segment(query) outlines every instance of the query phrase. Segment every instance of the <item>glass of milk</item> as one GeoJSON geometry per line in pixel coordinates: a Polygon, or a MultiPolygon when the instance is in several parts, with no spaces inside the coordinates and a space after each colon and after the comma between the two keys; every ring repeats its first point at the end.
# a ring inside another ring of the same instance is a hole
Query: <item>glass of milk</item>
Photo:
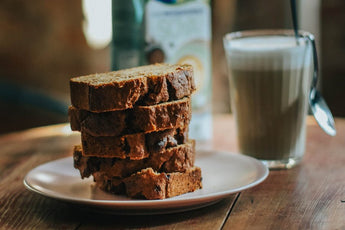
{"type": "Polygon", "coordinates": [[[301,161],[305,151],[306,129],[306,120],[309,90],[312,73],[312,51],[310,41],[306,38],[307,32],[301,32],[297,40],[292,30],[254,30],[226,34],[224,38],[224,47],[226,54],[229,77],[231,106],[236,123],[239,149],[241,153],[254,157],[263,161],[272,169],[290,168],[296,165],[301,161]]]}

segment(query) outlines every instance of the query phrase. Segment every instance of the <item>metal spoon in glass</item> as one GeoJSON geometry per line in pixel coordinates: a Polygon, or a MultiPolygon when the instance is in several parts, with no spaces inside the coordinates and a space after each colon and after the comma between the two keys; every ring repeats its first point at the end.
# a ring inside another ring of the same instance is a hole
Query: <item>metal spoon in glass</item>
{"type": "Polygon", "coordinates": [[[336,134],[335,123],[331,112],[326,102],[319,91],[316,88],[318,76],[318,63],[316,47],[314,35],[309,34],[305,37],[311,42],[312,46],[313,58],[314,67],[313,78],[311,83],[311,87],[309,97],[309,104],[313,114],[316,120],[319,125],[328,135],[335,136],[336,134]]]}
{"type": "MultiPolygon", "coordinates": [[[[316,88],[319,71],[318,68],[318,62],[317,53],[314,36],[310,34],[305,34],[301,35],[311,42],[312,47],[313,57],[314,69],[312,82],[309,97],[309,104],[313,114],[316,120],[319,125],[328,135],[335,136],[336,132],[334,120],[331,112],[321,94],[316,88]]],[[[290,0],[293,25],[296,40],[298,46],[298,40],[299,35],[298,30],[298,24],[296,6],[296,0],[290,0]]]]}

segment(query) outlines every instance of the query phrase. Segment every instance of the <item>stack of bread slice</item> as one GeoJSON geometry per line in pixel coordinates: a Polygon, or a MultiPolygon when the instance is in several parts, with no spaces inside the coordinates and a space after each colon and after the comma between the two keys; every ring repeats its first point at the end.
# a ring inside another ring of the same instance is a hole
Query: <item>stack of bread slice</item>
{"type": "Polygon", "coordinates": [[[194,191],[202,187],[201,168],[194,166],[195,154],[195,141],[188,138],[188,128],[191,117],[191,95],[195,89],[192,66],[188,65],[155,64],[117,71],[71,78],[70,83],[71,101],[72,105],[69,109],[69,117],[72,130],[81,132],[81,145],[74,146],[74,167],[79,170],[82,178],[93,176],[96,186],[106,191],[118,194],[125,194],[130,197],[136,197],[150,199],[163,199],[194,191]]]}

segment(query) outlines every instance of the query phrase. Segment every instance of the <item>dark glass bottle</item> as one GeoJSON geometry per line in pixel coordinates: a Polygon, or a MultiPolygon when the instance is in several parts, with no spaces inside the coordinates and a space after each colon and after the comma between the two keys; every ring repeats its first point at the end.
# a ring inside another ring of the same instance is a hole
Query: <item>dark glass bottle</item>
{"type": "Polygon", "coordinates": [[[145,29],[144,22],[144,16],[145,6],[146,0],[112,0],[112,23],[113,35],[111,47],[111,66],[112,70],[115,70],[133,67],[143,65],[145,64],[144,58],[144,54],[143,50],[145,49],[144,30],[145,29]]]}

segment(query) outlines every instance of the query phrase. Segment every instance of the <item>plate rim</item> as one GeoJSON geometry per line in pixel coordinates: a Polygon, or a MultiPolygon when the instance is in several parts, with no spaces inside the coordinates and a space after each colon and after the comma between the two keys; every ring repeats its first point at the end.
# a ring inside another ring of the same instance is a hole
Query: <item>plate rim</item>
{"type": "Polygon", "coordinates": [[[55,193],[52,189],[50,193],[44,188],[41,190],[29,183],[28,179],[30,175],[40,168],[50,164],[67,161],[67,159],[72,161],[73,156],[69,156],[46,162],[39,165],[30,170],[25,176],[23,180],[23,184],[28,190],[49,198],[55,199],[72,203],[77,204],[108,208],[129,210],[131,209],[136,210],[151,209],[155,210],[160,209],[169,209],[184,208],[184,207],[200,205],[207,203],[211,203],[212,204],[233,194],[235,194],[253,187],[263,182],[269,176],[269,169],[264,163],[252,157],[237,153],[215,150],[197,150],[196,157],[197,158],[204,154],[211,157],[215,154],[225,154],[232,157],[245,158],[250,161],[255,162],[256,166],[263,170],[263,174],[259,178],[252,182],[243,186],[225,191],[216,192],[209,194],[201,194],[194,197],[184,197],[178,196],[161,200],[142,200],[136,199],[130,200],[99,200],[84,198],[78,198],[70,197],[59,193],[55,193]],[[165,207],[161,208],[163,204],[165,207]],[[170,208],[166,206],[170,206],[170,208]]]}

